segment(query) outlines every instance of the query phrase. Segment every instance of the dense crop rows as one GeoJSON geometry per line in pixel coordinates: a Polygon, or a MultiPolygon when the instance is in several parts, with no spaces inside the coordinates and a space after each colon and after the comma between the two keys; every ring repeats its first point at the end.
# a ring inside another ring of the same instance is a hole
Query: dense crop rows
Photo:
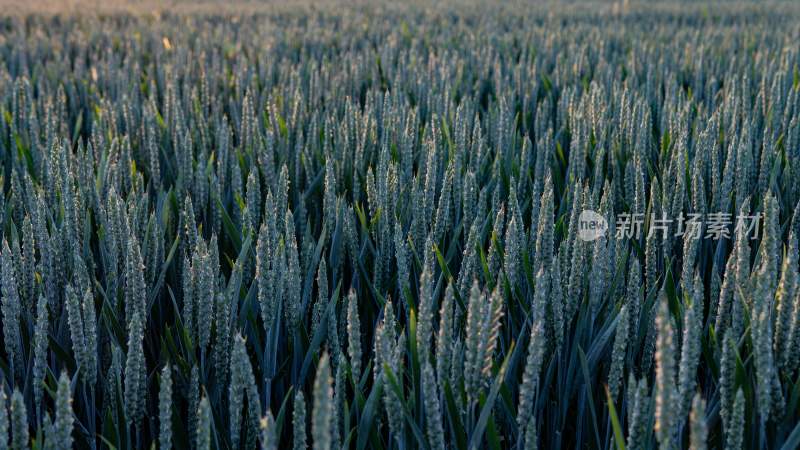
{"type": "Polygon", "coordinates": [[[687,4],[647,7],[626,3],[582,6],[328,6],[275,9],[248,6],[247,13],[214,12],[212,7],[178,14],[35,15],[0,18],[0,220],[1,250],[0,448],[42,448],[356,449],[591,448],[798,448],[800,412],[800,206],[800,8],[785,2],[766,6],[727,3],[709,8],[687,4]],[[610,228],[604,237],[588,241],[581,226],[584,209],[599,212],[610,228]],[[625,225],[639,216],[642,233],[626,232],[625,225]],[[700,213],[699,239],[686,225],[700,213]],[[723,234],[714,225],[729,218],[723,234]]]}

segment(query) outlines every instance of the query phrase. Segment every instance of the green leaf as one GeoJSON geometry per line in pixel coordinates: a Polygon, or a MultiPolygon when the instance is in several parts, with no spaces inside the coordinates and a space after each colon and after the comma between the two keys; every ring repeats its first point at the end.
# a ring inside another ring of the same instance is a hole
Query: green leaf
{"type": "Polygon", "coordinates": [[[469,443],[469,449],[473,450],[480,447],[484,432],[493,410],[495,401],[498,395],[511,358],[514,353],[515,344],[513,342],[507,351],[503,362],[495,377],[495,378],[480,414],[469,443]]]}
{"type": "MultiPolygon", "coordinates": [[[[433,244],[433,249],[439,265],[442,271],[446,277],[449,283],[453,284],[455,280],[447,265],[447,264],[437,244],[433,244]]],[[[457,289],[453,289],[454,296],[456,300],[462,311],[466,311],[466,306],[457,289]]]]}
{"type": "Polygon", "coordinates": [[[586,356],[579,344],[577,348],[580,362],[583,373],[586,391],[585,395],[587,396],[590,408],[592,419],[593,428],[597,445],[601,445],[601,441],[597,421],[596,411],[593,398],[591,379],[586,356]]]}
{"type": "Polygon", "coordinates": [[[369,396],[363,409],[357,430],[357,449],[362,450],[366,448],[368,440],[375,431],[373,427],[375,420],[380,414],[379,410],[381,397],[383,392],[383,381],[382,377],[378,377],[370,392],[369,396]]]}
{"type": "Polygon", "coordinates": [[[421,430],[410,413],[406,402],[402,402],[404,397],[403,392],[391,368],[388,364],[384,364],[384,373],[390,387],[401,400],[403,410],[404,415],[417,441],[418,448],[426,450],[429,450],[429,446],[421,430]]]}
{"type": "Polygon", "coordinates": [[[781,450],[792,450],[800,448],[800,422],[793,429],[793,430],[781,448],[781,450]]]}
{"type": "Polygon", "coordinates": [[[300,373],[298,384],[302,386],[310,368],[313,359],[321,345],[324,338],[327,332],[327,324],[328,318],[333,311],[340,295],[341,280],[330,299],[326,309],[326,313],[316,330],[305,356],[300,373]]]}
{"type": "Polygon", "coordinates": [[[287,411],[290,400],[294,398],[294,386],[288,388],[278,413],[275,419],[275,432],[277,436],[280,436],[284,425],[287,411]]]}
{"type": "Polygon", "coordinates": [[[467,450],[468,443],[466,439],[467,434],[462,424],[459,410],[457,406],[448,380],[444,380],[444,384],[443,389],[444,393],[445,405],[447,409],[447,414],[455,439],[456,448],[459,450],[467,450]]]}
{"type": "Polygon", "coordinates": [[[623,433],[614,404],[614,402],[612,398],[609,390],[607,386],[605,388],[610,417],[614,433],[614,437],[616,445],[618,450],[625,450],[625,442],[623,433]]]}

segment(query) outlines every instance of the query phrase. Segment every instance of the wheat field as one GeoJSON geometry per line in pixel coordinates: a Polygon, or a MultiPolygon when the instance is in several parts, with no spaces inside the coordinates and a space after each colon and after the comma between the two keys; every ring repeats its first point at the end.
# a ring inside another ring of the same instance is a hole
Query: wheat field
{"type": "Polygon", "coordinates": [[[790,1],[647,2],[502,2],[491,6],[474,0],[391,2],[119,1],[0,1],[0,450],[13,449],[453,449],[797,449],[800,435],[800,5],[790,1]]]}

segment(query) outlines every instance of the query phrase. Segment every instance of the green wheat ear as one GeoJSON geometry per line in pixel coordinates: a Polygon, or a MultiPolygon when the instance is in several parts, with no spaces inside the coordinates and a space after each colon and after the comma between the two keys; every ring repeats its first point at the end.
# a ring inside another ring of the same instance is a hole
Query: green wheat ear
{"type": "Polygon", "coordinates": [[[442,420],[442,408],[439,400],[440,394],[432,366],[429,361],[424,359],[422,369],[422,387],[426,417],[426,428],[428,439],[432,449],[443,450],[446,448],[445,444],[442,420]]]}
{"type": "Polygon", "coordinates": [[[361,372],[362,351],[361,340],[361,327],[359,315],[359,307],[357,297],[352,289],[348,294],[347,299],[347,325],[348,347],[348,354],[352,377],[357,383],[360,378],[361,372]]]}
{"type": "Polygon", "coordinates": [[[55,420],[52,435],[48,436],[55,444],[56,448],[65,449],[70,449],[73,445],[73,437],[72,439],[74,415],[72,407],[72,399],[70,383],[70,379],[65,372],[62,372],[59,378],[55,402],[55,420]]]}
{"type": "Polygon", "coordinates": [[[654,429],[658,441],[661,446],[670,446],[673,435],[674,417],[672,413],[678,399],[675,387],[676,379],[676,370],[674,332],[671,315],[669,311],[666,298],[662,293],[658,300],[656,320],[656,327],[658,331],[655,359],[656,363],[655,384],[655,407],[654,416],[655,420],[654,429]]]}
{"type": "Polygon", "coordinates": [[[28,447],[30,441],[29,432],[29,425],[25,403],[24,399],[21,393],[15,388],[12,394],[9,407],[10,426],[11,434],[11,448],[23,449],[28,447]]]}
{"type": "Polygon", "coordinates": [[[168,363],[162,370],[159,382],[158,408],[159,412],[159,449],[172,449],[172,408],[173,404],[172,391],[172,371],[171,367],[168,363]]]}
{"type": "Polygon", "coordinates": [[[726,448],[734,450],[741,450],[743,447],[744,432],[745,412],[745,402],[742,388],[738,389],[736,394],[730,421],[730,428],[726,435],[725,442],[726,448]]]}
{"type": "Polygon", "coordinates": [[[40,405],[42,400],[45,372],[47,364],[48,346],[48,335],[50,324],[50,320],[46,297],[40,294],[37,303],[37,312],[34,336],[34,352],[33,375],[34,397],[36,405],[40,405]]]}
{"type": "Polygon", "coordinates": [[[698,392],[693,396],[690,418],[690,448],[693,450],[705,450],[707,446],[708,427],[706,415],[706,407],[705,402],[698,392]]]}
{"type": "Polygon", "coordinates": [[[211,407],[207,396],[204,396],[200,401],[198,409],[196,413],[198,417],[197,421],[198,425],[196,448],[200,450],[211,450],[211,432],[212,428],[211,407]]]}
{"type": "Polygon", "coordinates": [[[311,428],[312,444],[315,449],[328,450],[331,448],[333,431],[332,426],[334,413],[332,399],[333,395],[332,382],[330,371],[329,357],[327,353],[323,353],[320,357],[314,382],[313,389],[313,398],[312,421],[311,428]]]}
{"type": "Polygon", "coordinates": [[[296,450],[303,450],[307,448],[306,423],[306,405],[304,396],[301,390],[295,394],[294,401],[294,406],[292,420],[293,437],[292,442],[293,448],[296,450]]]}
{"type": "Polygon", "coordinates": [[[0,448],[7,449],[9,445],[9,413],[7,409],[8,400],[4,390],[4,388],[0,388],[0,448]]]}
{"type": "Polygon", "coordinates": [[[260,420],[261,436],[261,450],[278,450],[278,438],[275,434],[275,423],[271,413],[268,412],[266,416],[260,420]]]}
{"type": "Polygon", "coordinates": [[[611,366],[608,377],[608,383],[610,395],[612,400],[616,399],[619,392],[622,379],[624,376],[623,369],[626,357],[629,336],[629,320],[628,305],[622,307],[618,315],[613,349],[612,353],[611,366]]]}
{"type": "Polygon", "coordinates": [[[15,271],[12,254],[8,242],[4,238],[2,246],[2,252],[0,266],[0,289],[2,292],[2,304],[3,328],[3,337],[6,353],[8,357],[8,362],[14,366],[14,372],[12,376],[22,373],[22,353],[20,333],[20,323],[19,318],[21,311],[21,305],[17,285],[15,271]]]}

